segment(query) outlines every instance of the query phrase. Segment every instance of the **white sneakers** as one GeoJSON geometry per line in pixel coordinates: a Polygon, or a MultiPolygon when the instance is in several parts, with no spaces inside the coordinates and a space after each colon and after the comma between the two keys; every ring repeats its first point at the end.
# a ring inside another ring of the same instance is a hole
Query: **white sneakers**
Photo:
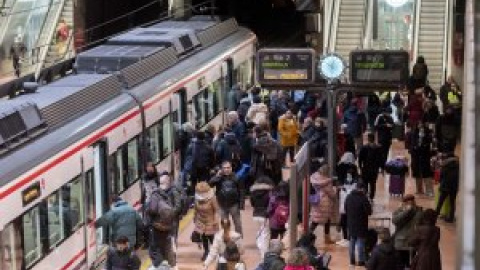
{"type": "Polygon", "coordinates": [[[336,244],[343,247],[348,247],[349,245],[349,241],[345,239],[343,239],[341,240],[336,242],[335,244],[336,244]]]}

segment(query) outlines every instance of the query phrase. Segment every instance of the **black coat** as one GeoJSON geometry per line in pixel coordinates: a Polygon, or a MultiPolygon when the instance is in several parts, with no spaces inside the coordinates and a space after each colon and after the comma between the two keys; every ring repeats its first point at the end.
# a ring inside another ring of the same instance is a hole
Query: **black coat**
{"type": "MultiPolygon", "coordinates": [[[[364,178],[370,178],[374,177],[376,179],[379,169],[381,166],[382,158],[381,160],[382,154],[381,149],[379,145],[375,144],[367,144],[362,147],[359,152],[358,163],[360,167],[362,176],[364,178]]],[[[367,180],[369,179],[364,179],[367,180]]]]}
{"type": "Polygon", "coordinates": [[[383,144],[390,145],[392,141],[392,131],[394,123],[393,118],[388,114],[382,114],[377,117],[375,124],[375,128],[377,132],[378,136],[378,142],[383,145],[383,144]]]}
{"type": "Polygon", "coordinates": [[[372,207],[367,197],[363,191],[353,190],[347,197],[345,203],[345,209],[347,217],[347,228],[350,236],[355,237],[366,237],[368,232],[368,218],[372,213],[372,207]]]}
{"type": "Polygon", "coordinates": [[[453,156],[446,159],[443,162],[440,173],[440,190],[446,192],[457,193],[459,188],[459,161],[457,157],[453,156]]]}
{"type": "Polygon", "coordinates": [[[282,270],[285,268],[286,264],[284,259],[278,254],[271,252],[267,252],[265,255],[264,260],[262,263],[262,264],[264,268],[262,269],[273,270],[282,270]]]}
{"type": "Polygon", "coordinates": [[[250,197],[250,201],[253,208],[253,217],[262,217],[267,218],[268,216],[267,210],[268,208],[271,190],[273,189],[273,181],[257,181],[251,186],[250,192],[251,196],[250,197]]]}
{"type": "Polygon", "coordinates": [[[372,253],[370,258],[367,263],[366,268],[369,270],[385,270],[389,269],[394,270],[397,268],[397,259],[396,255],[395,250],[392,243],[382,243],[375,247],[372,253]]]}
{"type": "Polygon", "coordinates": [[[358,181],[359,179],[358,169],[356,165],[355,164],[339,163],[341,164],[337,165],[337,174],[339,183],[342,185],[346,182],[347,174],[350,172],[354,181],[358,181]]]}
{"type": "Polygon", "coordinates": [[[244,209],[245,194],[243,181],[238,181],[238,180],[234,174],[228,176],[224,175],[218,176],[214,176],[209,182],[210,187],[215,187],[216,191],[216,197],[218,201],[219,206],[223,208],[227,208],[235,205],[239,205],[240,209],[244,209]],[[228,200],[228,198],[224,198],[221,196],[219,196],[223,182],[228,180],[232,180],[236,183],[236,187],[238,192],[237,197],[240,199],[237,201],[228,200]]]}
{"type": "Polygon", "coordinates": [[[420,138],[418,129],[411,132],[409,136],[409,149],[411,156],[411,164],[412,176],[416,178],[418,177],[425,178],[429,178],[433,177],[433,173],[431,168],[430,161],[433,153],[432,150],[432,135],[429,129],[425,128],[425,134],[423,138],[420,138]]]}

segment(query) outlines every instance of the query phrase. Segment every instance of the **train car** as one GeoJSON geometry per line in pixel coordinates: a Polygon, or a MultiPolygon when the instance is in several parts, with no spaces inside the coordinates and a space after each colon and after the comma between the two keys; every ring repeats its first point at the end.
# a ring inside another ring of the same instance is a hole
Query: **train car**
{"type": "Polygon", "coordinates": [[[109,210],[111,195],[117,194],[140,210],[142,168],[147,160],[154,162],[159,170],[168,170],[178,176],[183,152],[176,139],[176,133],[184,123],[189,122],[199,129],[211,124],[218,126],[225,122],[224,112],[228,92],[236,83],[246,87],[253,85],[253,71],[256,37],[251,31],[241,27],[232,19],[221,21],[211,17],[195,16],[186,21],[166,21],[144,28],[138,28],[108,40],[105,44],[78,55],[75,66],[75,73],[53,83],[36,88],[29,86],[27,93],[14,99],[0,101],[0,213],[0,270],[94,269],[103,261],[109,240],[105,228],[95,228],[94,222],[109,210]]]}

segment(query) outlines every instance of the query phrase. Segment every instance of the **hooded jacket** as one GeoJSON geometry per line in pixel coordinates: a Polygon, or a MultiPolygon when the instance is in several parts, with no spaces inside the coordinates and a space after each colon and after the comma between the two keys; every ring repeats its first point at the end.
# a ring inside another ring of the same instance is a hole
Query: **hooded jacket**
{"type": "Polygon", "coordinates": [[[257,125],[263,122],[264,123],[268,123],[268,108],[265,104],[261,103],[255,103],[250,106],[246,115],[246,121],[254,122],[257,125]]]}
{"type": "Polygon", "coordinates": [[[445,159],[442,163],[440,174],[440,190],[446,192],[457,193],[459,188],[459,159],[455,156],[445,159]]]}
{"type": "Polygon", "coordinates": [[[110,233],[112,237],[109,239],[116,240],[120,236],[126,236],[129,240],[130,247],[136,245],[137,241],[136,242],[137,231],[141,230],[143,227],[142,219],[136,210],[125,201],[121,200],[114,203],[111,210],[97,220],[95,225],[96,227],[107,226],[111,227],[110,233]]]}
{"type": "Polygon", "coordinates": [[[363,191],[356,189],[349,194],[346,199],[345,206],[345,210],[347,217],[347,226],[350,236],[355,237],[360,237],[362,238],[367,236],[368,226],[368,218],[372,213],[372,208],[370,203],[367,197],[363,191]]]}
{"type": "Polygon", "coordinates": [[[368,261],[366,267],[369,270],[377,270],[396,269],[397,265],[397,260],[395,250],[392,243],[382,243],[377,246],[374,249],[369,260],[368,261]]]}
{"type": "Polygon", "coordinates": [[[278,127],[278,131],[281,137],[280,138],[280,143],[283,147],[287,147],[296,146],[298,141],[299,133],[299,129],[296,118],[295,117],[291,119],[287,119],[285,115],[283,115],[279,118],[278,127]]]}
{"type": "Polygon", "coordinates": [[[219,208],[213,191],[208,184],[204,183],[198,183],[195,192],[195,204],[194,208],[195,212],[194,219],[194,230],[201,234],[210,235],[214,235],[218,231],[219,227],[217,215],[219,208]]]}
{"type": "Polygon", "coordinates": [[[267,177],[259,177],[255,182],[250,189],[250,201],[253,208],[253,217],[260,217],[267,218],[268,216],[267,210],[268,208],[270,193],[273,188],[273,183],[271,179],[267,177]]]}
{"type": "Polygon", "coordinates": [[[335,222],[338,217],[338,207],[336,207],[337,203],[337,194],[332,184],[332,180],[324,176],[317,172],[316,172],[310,177],[310,181],[315,191],[318,195],[320,199],[319,203],[311,204],[311,208],[310,213],[311,221],[316,223],[323,224],[327,223],[328,220],[335,222]]]}
{"type": "Polygon", "coordinates": [[[257,139],[253,146],[253,151],[251,163],[250,174],[256,177],[263,175],[270,177],[274,183],[278,183],[281,179],[281,168],[282,164],[281,157],[283,157],[281,146],[276,141],[272,139],[269,133],[262,133],[257,139]],[[265,156],[272,157],[277,157],[273,164],[267,164],[264,160],[265,156]]]}

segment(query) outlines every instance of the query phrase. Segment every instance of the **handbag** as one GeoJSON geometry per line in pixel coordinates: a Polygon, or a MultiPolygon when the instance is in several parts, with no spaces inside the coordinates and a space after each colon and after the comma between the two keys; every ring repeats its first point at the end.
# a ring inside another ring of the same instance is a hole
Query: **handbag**
{"type": "Polygon", "coordinates": [[[201,243],[202,241],[200,233],[196,231],[193,231],[191,235],[191,241],[194,243],[201,243]]]}

